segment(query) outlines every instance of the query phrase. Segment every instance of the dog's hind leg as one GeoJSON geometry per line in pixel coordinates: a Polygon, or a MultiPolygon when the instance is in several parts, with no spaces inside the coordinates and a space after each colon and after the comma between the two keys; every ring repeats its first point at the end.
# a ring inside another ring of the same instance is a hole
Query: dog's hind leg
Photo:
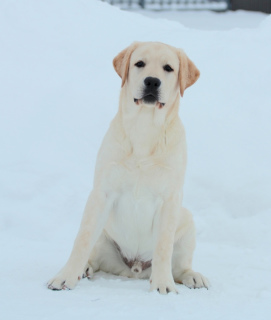
{"type": "Polygon", "coordinates": [[[103,232],[100,237],[92,251],[88,261],[89,269],[93,273],[98,271],[102,271],[116,275],[128,277],[133,277],[133,274],[130,268],[126,265],[122,259],[121,255],[113,241],[106,236],[105,232],[103,232]]]}
{"type": "Polygon", "coordinates": [[[182,207],[182,217],[180,226],[177,230],[176,235],[173,252],[172,262],[172,266],[174,281],[185,285],[190,288],[201,288],[203,287],[208,288],[209,286],[208,280],[202,275],[192,270],[192,264],[193,254],[195,247],[195,228],[193,219],[191,213],[186,209],[182,207]]]}

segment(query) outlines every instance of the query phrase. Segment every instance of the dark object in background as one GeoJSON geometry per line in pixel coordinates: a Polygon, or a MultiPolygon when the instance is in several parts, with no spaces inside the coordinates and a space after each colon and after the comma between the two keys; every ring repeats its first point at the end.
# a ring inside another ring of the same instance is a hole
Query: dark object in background
{"type": "Polygon", "coordinates": [[[236,10],[240,9],[254,11],[259,11],[267,13],[271,13],[271,0],[231,0],[230,2],[231,8],[232,10],[236,10]]]}
{"type": "Polygon", "coordinates": [[[267,13],[271,13],[271,0],[100,0],[106,2],[107,2],[113,5],[117,5],[123,9],[139,9],[139,8],[151,10],[202,10],[225,11],[230,9],[233,10],[238,10],[238,9],[254,11],[259,11],[267,13]]]}
{"type": "Polygon", "coordinates": [[[228,10],[229,6],[229,0],[100,0],[109,3],[112,5],[116,5],[125,10],[142,9],[153,10],[157,11],[164,10],[205,10],[220,11],[224,11],[228,10]]]}

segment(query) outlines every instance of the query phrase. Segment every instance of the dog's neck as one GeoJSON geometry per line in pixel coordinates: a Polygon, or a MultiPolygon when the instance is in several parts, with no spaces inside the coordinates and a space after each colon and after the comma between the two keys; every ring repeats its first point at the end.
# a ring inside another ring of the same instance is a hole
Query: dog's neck
{"type": "Polygon", "coordinates": [[[172,126],[173,121],[179,118],[178,113],[179,101],[179,97],[176,97],[175,101],[170,105],[166,105],[162,108],[155,106],[150,107],[143,104],[137,106],[130,97],[128,100],[125,93],[122,89],[120,101],[121,101],[118,114],[120,118],[122,127],[124,128],[125,135],[130,141],[132,152],[137,158],[145,158],[160,152],[166,148],[168,141],[167,134],[168,136],[168,127],[172,126]]]}

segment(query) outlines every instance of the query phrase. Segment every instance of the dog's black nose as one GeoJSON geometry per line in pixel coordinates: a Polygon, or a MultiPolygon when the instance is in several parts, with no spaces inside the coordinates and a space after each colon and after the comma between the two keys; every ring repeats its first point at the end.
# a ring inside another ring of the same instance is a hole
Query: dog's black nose
{"type": "Polygon", "coordinates": [[[157,78],[152,77],[149,77],[145,78],[144,82],[147,88],[148,87],[150,89],[156,89],[160,87],[161,83],[161,81],[157,78]]]}

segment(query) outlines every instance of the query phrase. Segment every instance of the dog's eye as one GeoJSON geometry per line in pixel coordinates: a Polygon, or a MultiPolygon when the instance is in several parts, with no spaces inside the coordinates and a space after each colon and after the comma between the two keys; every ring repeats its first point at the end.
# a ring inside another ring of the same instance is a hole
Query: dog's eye
{"type": "Polygon", "coordinates": [[[168,72],[170,72],[174,71],[171,67],[171,66],[167,64],[167,65],[164,66],[163,69],[168,72]]]}
{"type": "Polygon", "coordinates": [[[142,61],[137,61],[139,62],[135,63],[135,66],[139,68],[141,68],[145,66],[145,63],[142,61]]]}

